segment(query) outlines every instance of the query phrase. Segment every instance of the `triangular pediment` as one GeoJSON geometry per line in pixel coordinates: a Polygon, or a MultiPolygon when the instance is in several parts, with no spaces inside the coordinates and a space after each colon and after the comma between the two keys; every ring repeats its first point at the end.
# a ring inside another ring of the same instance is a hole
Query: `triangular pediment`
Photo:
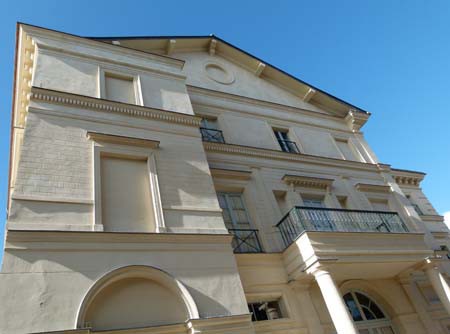
{"type": "Polygon", "coordinates": [[[121,37],[99,38],[94,39],[130,48],[185,60],[184,73],[187,78],[187,84],[194,86],[279,104],[340,117],[348,116],[349,111],[366,114],[367,112],[298,79],[279,69],[215,36],[171,36],[169,37],[121,37]]]}

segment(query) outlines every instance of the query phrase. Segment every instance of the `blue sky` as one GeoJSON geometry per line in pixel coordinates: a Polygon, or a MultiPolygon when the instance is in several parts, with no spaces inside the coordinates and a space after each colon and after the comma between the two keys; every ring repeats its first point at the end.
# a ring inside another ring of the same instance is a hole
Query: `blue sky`
{"type": "Polygon", "coordinates": [[[161,1],[61,1],[23,1],[2,1],[0,12],[0,209],[5,210],[0,221],[0,239],[2,239],[6,202],[9,151],[9,138],[16,22],[19,21],[84,36],[169,35],[203,35],[212,33],[288,72],[295,76],[372,113],[370,120],[363,129],[367,140],[382,162],[400,168],[423,171],[429,174],[421,186],[440,214],[450,211],[450,74],[450,0],[417,1],[385,0],[297,1],[161,1]]]}

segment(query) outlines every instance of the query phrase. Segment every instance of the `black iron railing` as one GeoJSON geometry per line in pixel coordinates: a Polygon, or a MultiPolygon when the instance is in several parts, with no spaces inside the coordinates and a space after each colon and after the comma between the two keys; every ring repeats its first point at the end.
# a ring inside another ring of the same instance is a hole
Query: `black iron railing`
{"type": "Polygon", "coordinates": [[[284,152],[295,153],[300,153],[300,152],[295,142],[287,140],[279,139],[278,138],[278,142],[281,148],[284,152]]]}
{"type": "Polygon", "coordinates": [[[205,141],[210,142],[214,142],[225,143],[225,142],[222,131],[220,130],[209,128],[205,128],[201,127],[200,130],[202,136],[202,140],[205,141]]]}
{"type": "Polygon", "coordinates": [[[347,232],[374,232],[397,233],[407,233],[408,229],[397,213],[393,212],[353,210],[304,207],[298,206],[289,211],[277,225],[286,246],[290,245],[300,234],[306,231],[324,231],[347,232]]]}
{"type": "Polygon", "coordinates": [[[262,248],[258,236],[258,230],[252,229],[229,229],[228,232],[234,236],[232,243],[233,247],[235,253],[262,253],[262,248]]]}

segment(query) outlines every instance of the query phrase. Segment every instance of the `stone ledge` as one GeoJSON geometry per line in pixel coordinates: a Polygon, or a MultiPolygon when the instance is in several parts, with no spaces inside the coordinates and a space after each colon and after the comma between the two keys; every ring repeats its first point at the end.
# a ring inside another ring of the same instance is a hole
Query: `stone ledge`
{"type": "Polygon", "coordinates": [[[51,103],[74,106],[78,108],[98,111],[103,112],[107,112],[123,114],[134,117],[153,119],[165,122],[176,123],[189,126],[200,127],[201,118],[193,115],[184,114],[172,111],[124,103],[107,100],[98,98],[52,90],[35,87],[31,87],[30,100],[43,101],[47,103],[51,103]]]}
{"type": "MultiPolygon", "coordinates": [[[[86,231],[57,231],[35,230],[26,230],[8,229],[6,236],[6,243],[17,242],[34,242],[57,243],[69,242],[70,243],[92,242],[99,243],[163,243],[212,244],[230,244],[233,237],[229,234],[218,234],[209,233],[199,234],[177,233],[151,233],[129,232],[108,232],[86,231]]],[[[6,244],[4,248],[8,248],[6,244]]]]}

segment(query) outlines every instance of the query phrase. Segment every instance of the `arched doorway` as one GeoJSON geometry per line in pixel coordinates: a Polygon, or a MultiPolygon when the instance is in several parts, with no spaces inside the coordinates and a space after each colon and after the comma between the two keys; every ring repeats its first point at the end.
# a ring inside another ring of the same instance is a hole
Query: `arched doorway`
{"type": "Polygon", "coordinates": [[[362,292],[356,291],[350,291],[343,296],[344,300],[351,315],[358,329],[360,334],[395,334],[390,320],[378,305],[372,299],[362,292]]]}

